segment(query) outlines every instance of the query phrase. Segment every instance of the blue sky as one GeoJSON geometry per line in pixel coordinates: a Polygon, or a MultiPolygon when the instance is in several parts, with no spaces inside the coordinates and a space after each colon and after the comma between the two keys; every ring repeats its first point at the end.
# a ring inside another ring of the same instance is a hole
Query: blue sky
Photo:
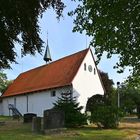
{"type": "MultiPolygon", "coordinates": [[[[49,9],[48,11],[44,13],[43,18],[39,20],[39,23],[41,27],[41,31],[40,35],[44,42],[47,42],[47,30],[48,32],[48,40],[52,58],[54,60],[56,60],[65,56],[79,51],[84,49],[88,47],[90,40],[90,38],[85,36],[85,34],[75,33],[72,32],[73,24],[73,18],[68,16],[67,17],[67,12],[75,8],[76,6],[75,2],[67,1],[66,2],[67,7],[65,9],[63,13],[63,16],[59,22],[56,18],[56,15],[52,9],[49,9]]],[[[18,52],[18,55],[17,60],[18,64],[13,64],[11,65],[12,69],[8,70],[4,70],[8,77],[8,79],[15,79],[20,73],[34,68],[42,65],[46,63],[43,59],[45,49],[44,47],[43,55],[37,54],[34,56],[28,55],[22,58],[20,57],[21,55],[21,48],[17,43],[16,48],[16,52],[18,52]]],[[[108,73],[110,78],[114,80],[115,85],[117,81],[121,81],[120,82],[124,81],[128,74],[128,70],[121,74],[117,74],[116,70],[113,69],[113,67],[117,61],[118,60],[118,56],[114,56],[110,59],[106,59],[106,58],[107,57],[103,56],[101,61],[98,66],[99,69],[103,71],[108,73]]],[[[43,45],[46,46],[46,44],[43,45]]]]}

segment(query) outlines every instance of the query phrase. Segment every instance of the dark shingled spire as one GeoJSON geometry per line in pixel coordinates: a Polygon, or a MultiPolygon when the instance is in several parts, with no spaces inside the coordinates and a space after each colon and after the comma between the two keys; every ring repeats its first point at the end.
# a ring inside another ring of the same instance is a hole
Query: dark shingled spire
{"type": "Polygon", "coordinates": [[[52,61],[50,52],[48,43],[48,39],[47,41],[47,44],[45,53],[44,58],[44,59],[46,62],[47,63],[50,61],[52,61]]]}

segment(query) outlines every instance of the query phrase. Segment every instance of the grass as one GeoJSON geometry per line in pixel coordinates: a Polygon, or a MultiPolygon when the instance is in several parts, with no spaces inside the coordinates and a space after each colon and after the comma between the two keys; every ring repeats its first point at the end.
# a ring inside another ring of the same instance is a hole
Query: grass
{"type": "Polygon", "coordinates": [[[16,120],[12,120],[11,118],[7,117],[0,116],[0,121],[5,121],[5,125],[1,126],[0,127],[0,140],[27,140],[25,139],[34,140],[56,140],[54,139],[61,140],[135,140],[139,129],[140,129],[140,122],[134,118],[130,119],[131,118],[126,118],[120,123],[120,127],[117,129],[112,129],[104,130],[98,129],[94,126],[89,126],[82,128],[77,128],[69,129],[61,131],[58,133],[50,133],[45,135],[41,134],[33,134],[31,131],[31,124],[23,124],[21,120],[21,122],[19,122],[16,120]]]}
{"type": "Polygon", "coordinates": [[[0,121],[9,121],[7,120],[11,119],[11,117],[5,116],[0,116],[0,121]]]}

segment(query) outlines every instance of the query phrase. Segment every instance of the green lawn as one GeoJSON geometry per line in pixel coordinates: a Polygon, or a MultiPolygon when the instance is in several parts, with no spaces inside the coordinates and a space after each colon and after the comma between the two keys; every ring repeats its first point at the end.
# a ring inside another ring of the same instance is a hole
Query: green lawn
{"type": "Polygon", "coordinates": [[[137,131],[140,129],[140,123],[134,122],[128,123],[128,126],[126,121],[120,124],[120,128],[116,129],[104,130],[98,129],[94,127],[89,127],[73,129],[69,129],[61,131],[60,133],[50,134],[42,135],[44,134],[33,134],[31,131],[31,124],[24,124],[21,122],[16,121],[18,120],[12,120],[11,118],[7,117],[2,117],[1,115],[0,120],[1,121],[5,121],[5,125],[1,126],[0,127],[0,140],[135,140],[137,131]]]}

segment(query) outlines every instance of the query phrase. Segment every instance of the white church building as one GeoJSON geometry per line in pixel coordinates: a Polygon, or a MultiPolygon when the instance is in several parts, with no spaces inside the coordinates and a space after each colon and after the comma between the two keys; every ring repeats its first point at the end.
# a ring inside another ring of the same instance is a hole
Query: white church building
{"type": "Polygon", "coordinates": [[[53,103],[55,103],[59,96],[60,98],[62,93],[72,93],[72,97],[77,97],[77,100],[80,104],[85,109],[88,98],[96,94],[104,94],[104,89],[98,70],[94,60],[93,54],[90,48],[84,50],[71,55],[65,57],[47,64],[30,70],[22,73],[18,76],[1,97],[0,102],[0,114],[3,115],[7,116],[12,115],[12,111],[9,108],[10,105],[16,108],[22,115],[26,113],[34,113],[38,115],[39,116],[43,116],[43,111],[49,109],[53,108],[53,103]]]}

